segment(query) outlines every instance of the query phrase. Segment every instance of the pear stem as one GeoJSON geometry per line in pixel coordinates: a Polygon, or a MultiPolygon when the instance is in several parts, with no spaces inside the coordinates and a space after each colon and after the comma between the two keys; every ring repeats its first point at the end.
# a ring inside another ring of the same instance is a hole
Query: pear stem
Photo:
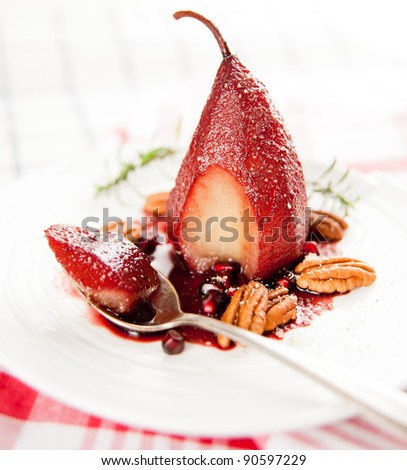
{"type": "Polygon", "coordinates": [[[204,25],[208,27],[214,36],[220,48],[223,58],[226,59],[232,55],[227,44],[219,30],[212,22],[203,16],[195,12],[186,10],[188,11],[179,11],[173,14],[175,19],[179,19],[185,17],[190,17],[201,21],[204,25]]]}

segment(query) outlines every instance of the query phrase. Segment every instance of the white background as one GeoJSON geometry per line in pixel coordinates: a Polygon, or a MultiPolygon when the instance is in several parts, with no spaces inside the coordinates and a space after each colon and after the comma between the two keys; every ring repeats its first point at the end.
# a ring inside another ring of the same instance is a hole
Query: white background
{"type": "Polygon", "coordinates": [[[330,161],[335,157],[347,163],[385,162],[398,178],[405,182],[405,172],[400,173],[399,162],[407,157],[407,33],[404,2],[395,0],[380,1],[256,0],[248,1],[88,0],[0,0],[0,185],[8,183],[18,176],[59,160],[86,158],[93,150],[102,148],[119,127],[131,131],[137,145],[164,144],[171,141],[178,118],[183,117],[183,144],[187,145],[209,91],[221,57],[216,43],[207,28],[188,18],[176,22],[171,16],[178,9],[195,9],[213,20],[221,29],[232,50],[268,87],[292,134],[300,156],[330,161]]]}

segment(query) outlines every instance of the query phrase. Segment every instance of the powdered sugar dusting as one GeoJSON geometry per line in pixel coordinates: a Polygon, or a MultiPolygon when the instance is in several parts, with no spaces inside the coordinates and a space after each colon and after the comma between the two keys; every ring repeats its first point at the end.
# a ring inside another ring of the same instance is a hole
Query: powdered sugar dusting
{"type": "Polygon", "coordinates": [[[46,236],[57,260],[77,285],[90,297],[102,305],[110,308],[119,313],[123,313],[132,309],[140,301],[148,297],[158,286],[158,279],[157,274],[150,264],[150,259],[135,245],[126,239],[120,240],[117,234],[113,233],[103,234],[99,239],[95,234],[74,226],[60,224],[50,227],[46,232],[46,236]]]}

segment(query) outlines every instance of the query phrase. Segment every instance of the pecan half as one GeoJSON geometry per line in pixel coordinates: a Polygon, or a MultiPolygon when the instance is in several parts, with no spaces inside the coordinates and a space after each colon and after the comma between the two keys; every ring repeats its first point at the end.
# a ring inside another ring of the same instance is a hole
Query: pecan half
{"type": "Polygon", "coordinates": [[[329,242],[338,241],[342,239],[344,235],[344,231],[348,228],[348,225],[344,219],[330,212],[319,210],[310,210],[310,220],[309,235],[311,240],[321,241],[322,242],[327,241],[329,242]]]}
{"type": "Polygon", "coordinates": [[[167,203],[169,196],[170,192],[162,192],[160,193],[156,193],[149,196],[146,199],[144,207],[144,212],[148,215],[161,216],[166,214],[167,210],[167,203]]]}
{"type": "Polygon", "coordinates": [[[101,229],[105,232],[109,232],[107,231],[118,233],[119,235],[123,234],[123,236],[133,242],[141,237],[142,233],[142,228],[140,222],[136,221],[132,221],[131,226],[124,219],[119,221],[111,221],[101,229]]]}
{"type": "Polygon", "coordinates": [[[308,255],[301,263],[296,266],[295,271],[297,275],[296,281],[297,285],[301,288],[320,293],[342,293],[350,291],[358,287],[371,285],[375,280],[376,276],[375,270],[370,266],[364,262],[356,259],[343,257],[336,257],[326,258],[313,255],[308,255]]]}
{"type": "Polygon", "coordinates": [[[294,295],[288,295],[288,290],[285,288],[277,288],[269,293],[269,299],[268,309],[266,315],[266,320],[265,331],[272,331],[278,326],[287,323],[288,321],[296,319],[297,315],[296,307],[297,305],[297,297],[294,295]]]}
{"type": "MultiPolygon", "coordinates": [[[[286,323],[290,320],[296,318],[296,309],[297,299],[295,295],[288,295],[288,289],[281,287],[269,291],[261,282],[251,281],[246,285],[239,287],[233,296],[227,308],[221,318],[224,322],[235,325],[261,335],[266,331],[270,331],[274,329],[279,325],[286,323]]],[[[224,348],[230,346],[230,339],[222,335],[218,335],[217,340],[219,345],[224,348]]]]}
{"type": "MultiPolygon", "coordinates": [[[[268,290],[261,282],[251,281],[246,285],[239,287],[233,296],[228,306],[220,319],[228,324],[233,324],[256,333],[261,334],[265,331],[266,319],[266,313],[268,302],[268,290]]],[[[230,339],[222,335],[218,335],[217,340],[219,345],[224,348],[230,346],[230,339]]]]}
{"type": "Polygon", "coordinates": [[[270,290],[269,291],[268,295],[269,301],[270,301],[283,295],[284,295],[288,294],[289,290],[286,287],[282,286],[278,286],[277,288],[270,290]]]}

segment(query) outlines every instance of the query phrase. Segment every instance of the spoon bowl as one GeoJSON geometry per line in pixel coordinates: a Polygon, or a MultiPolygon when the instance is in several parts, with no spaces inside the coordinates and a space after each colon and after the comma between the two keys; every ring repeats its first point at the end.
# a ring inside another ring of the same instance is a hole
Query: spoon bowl
{"type": "Polygon", "coordinates": [[[178,295],[173,285],[161,272],[157,271],[159,282],[159,286],[150,297],[149,300],[154,309],[155,315],[150,321],[141,323],[135,323],[125,320],[123,316],[118,316],[112,311],[97,304],[90,299],[76,286],[80,293],[85,296],[89,304],[100,314],[105,318],[114,324],[130,332],[143,333],[152,333],[166,330],[187,324],[198,315],[192,314],[185,314],[181,309],[178,295]]]}

